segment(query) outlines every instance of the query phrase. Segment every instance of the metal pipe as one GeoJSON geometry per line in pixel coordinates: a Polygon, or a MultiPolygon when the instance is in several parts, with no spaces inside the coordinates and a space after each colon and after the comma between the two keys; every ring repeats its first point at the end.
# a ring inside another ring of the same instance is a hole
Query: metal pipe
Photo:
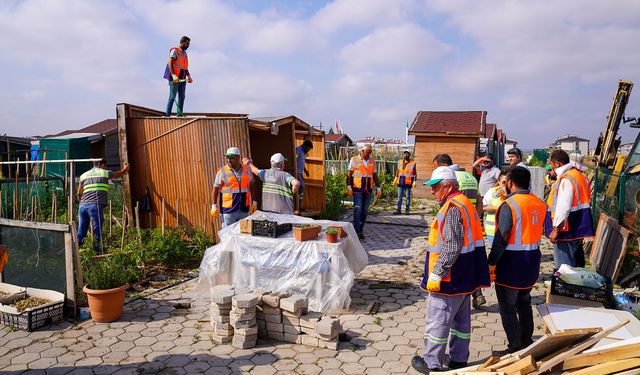
{"type": "Polygon", "coordinates": [[[73,159],[51,160],[46,160],[24,161],[14,161],[0,162],[0,165],[6,165],[29,164],[38,164],[51,163],[84,162],[98,162],[102,160],[101,158],[95,158],[91,159],[73,159]]]}

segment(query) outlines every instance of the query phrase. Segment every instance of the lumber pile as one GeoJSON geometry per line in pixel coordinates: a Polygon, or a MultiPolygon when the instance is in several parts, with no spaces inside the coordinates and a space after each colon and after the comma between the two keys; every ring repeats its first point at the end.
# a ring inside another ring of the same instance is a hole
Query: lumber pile
{"type": "Polygon", "coordinates": [[[558,374],[586,375],[625,374],[640,374],[640,340],[631,340],[629,344],[622,343],[592,350],[588,350],[603,338],[627,324],[627,320],[604,330],[600,328],[570,329],[543,336],[531,345],[517,352],[500,357],[492,356],[481,364],[455,370],[431,373],[434,375],[533,375],[549,373],[558,374]]]}

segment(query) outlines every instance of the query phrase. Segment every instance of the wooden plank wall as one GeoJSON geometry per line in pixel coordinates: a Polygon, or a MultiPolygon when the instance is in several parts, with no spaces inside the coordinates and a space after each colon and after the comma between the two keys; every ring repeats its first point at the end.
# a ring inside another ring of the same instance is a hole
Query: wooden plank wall
{"type": "Polygon", "coordinates": [[[180,225],[204,228],[211,234],[215,234],[220,227],[219,219],[213,221],[209,214],[211,202],[211,193],[217,169],[226,163],[225,152],[228,147],[239,147],[243,155],[250,155],[248,127],[248,121],[245,116],[233,118],[167,118],[157,117],[131,118],[127,120],[127,139],[131,184],[132,205],[143,198],[148,190],[151,197],[151,212],[140,212],[140,219],[142,227],[157,227],[161,226],[162,204],[163,197],[165,202],[165,225],[169,227],[180,225]],[[193,122],[180,128],[189,121],[193,122]]]}
{"type": "Polygon", "coordinates": [[[314,148],[307,154],[306,163],[306,167],[309,172],[309,177],[305,177],[305,194],[303,198],[302,207],[307,211],[320,213],[326,208],[325,185],[325,159],[324,134],[314,134],[310,135],[307,131],[296,130],[296,146],[300,145],[307,139],[312,141],[314,148]]]}
{"type": "Polygon", "coordinates": [[[478,141],[478,137],[436,136],[416,136],[415,145],[415,159],[418,176],[420,180],[428,180],[433,170],[432,165],[433,159],[437,154],[446,153],[450,155],[454,163],[458,164],[468,172],[471,172],[471,166],[474,160],[476,154],[478,141]]]}

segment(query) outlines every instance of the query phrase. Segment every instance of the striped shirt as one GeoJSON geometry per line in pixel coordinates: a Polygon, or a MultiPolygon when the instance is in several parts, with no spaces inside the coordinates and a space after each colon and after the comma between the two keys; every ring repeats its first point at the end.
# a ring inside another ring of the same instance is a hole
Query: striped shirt
{"type": "Polygon", "coordinates": [[[437,260],[432,271],[435,274],[443,278],[447,276],[462,250],[464,238],[464,234],[462,214],[459,208],[451,204],[444,218],[443,235],[440,255],[437,260]]]}

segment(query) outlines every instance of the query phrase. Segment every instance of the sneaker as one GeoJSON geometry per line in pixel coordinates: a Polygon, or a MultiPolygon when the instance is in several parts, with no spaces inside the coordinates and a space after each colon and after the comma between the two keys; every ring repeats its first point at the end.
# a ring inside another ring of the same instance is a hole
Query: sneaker
{"type": "Polygon", "coordinates": [[[413,368],[417,371],[423,374],[428,374],[432,372],[441,371],[443,370],[438,368],[433,369],[429,368],[422,358],[422,357],[418,356],[414,356],[412,359],[411,363],[413,368]]]}
{"type": "Polygon", "coordinates": [[[410,214],[410,210],[408,209],[406,210],[405,211],[406,216],[407,215],[410,214]]]}
{"type": "Polygon", "coordinates": [[[399,215],[403,213],[399,210],[397,210],[393,212],[393,215],[399,215]]]}
{"type": "Polygon", "coordinates": [[[358,237],[360,240],[364,240],[365,238],[364,233],[362,232],[358,232],[358,237]]]}
{"type": "Polygon", "coordinates": [[[472,300],[472,305],[474,309],[478,309],[479,307],[484,305],[486,304],[486,300],[484,296],[482,295],[477,296],[479,297],[474,297],[472,300]]]}
{"type": "Polygon", "coordinates": [[[449,370],[451,370],[460,369],[468,366],[467,362],[462,362],[450,361],[448,366],[449,370]]]}

